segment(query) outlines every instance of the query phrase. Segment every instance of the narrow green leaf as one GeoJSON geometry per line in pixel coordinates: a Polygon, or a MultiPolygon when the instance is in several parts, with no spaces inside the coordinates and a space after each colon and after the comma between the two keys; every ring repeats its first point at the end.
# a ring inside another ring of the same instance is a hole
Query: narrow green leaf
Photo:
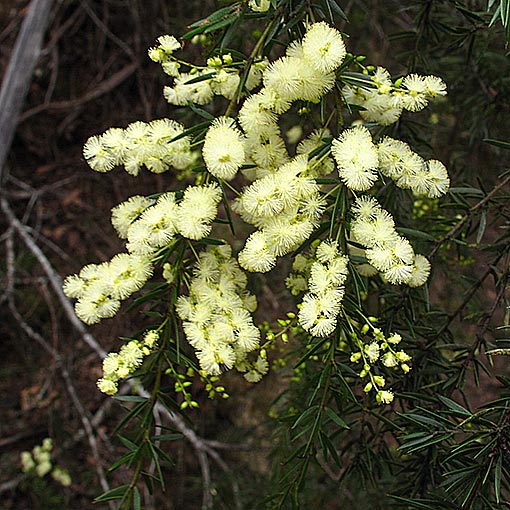
{"type": "Polygon", "coordinates": [[[187,129],[178,135],[171,139],[168,143],[171,143],[187,136],[197,131],[204,129],[210,125],[210,122],[202,122],[197,124],[192,127],[187,129]]]}
{"type": "Polygon", "coordinates": [[[483,197],[486,195],[479,189],[467,186],[463,186],[465,187],[453,187],[449,188],[448,192],[450,193],[466,195],[476,197],[483,197]]]}
{"type": "Polygon", "coordinates": [[[236,4],[225,7],[221,8],[207,16],[208,17],[197,21],[188,26],[191,28],[197,28],[208,24],[213,23],[224,18],[224,17],[232,13],[233,8],[237,6],[236,4]]]}
{"type": "Polygon", "coordinates": [[[298,360],[294,365],[294,369],[295,368],[299,367],[302,363],[313,356],[318,350],[324,346],[324,344],[328,341],[327,337],[322,339],[318,340],[313,347],[307,350],[298,360]]]}
{"type": "Polygon", "coordinates": [[[498,452],[498,457],[495,468],[494,479],[494,490],[496,501],[499,505],[500,502],[501,490],[502,466],[503,456],[502,450],[498,452]]]}
{"type": "Polygon", "coordinates": [[[132,459],[136,456],[136,452],[135,451],[131,451],[131,452],[125,455],[121,458],[119,459],[113,464],[108,468],[108,472],[112,472],[119,468],[123,464],[131,462],[132,459]]]}
{"type": "Polygon", "coordinates": [[[140,493],[138,487],[135,486],[133,492],[133,510],[141,510],[141,498],[140,493]]]}
{"type": "Polygon", "coordinates": [[[132,451],[134,451],[138,449],[138,445],[127,438],[119,434],[118,436],[117,436],[122,443],[125,447],[132,451]]]}
{"type": "Polygon", "coordinates": [[[339,76],[339,80],[345,83],[356,86],[360,87],[371,88],[376,88],[376,86],[369,75],[353,72],[345,72],[339,76]]]}
{"type": "Polygon", "coordinates": [[[108,491],[94,499],[95,502],[100,502],[118,499],[121,499],[124,495],[129,487],[128,483],[122,485],[108,491]]]}
{"type": "Polygon", "coordinates": [[[479,245],[482,239],[486,229],[487,223],[487,213],[486,209],[484,209],[481,214],[480,219],[480,221],[476,238],[476,244],[479,245]]]}
{"type": "Polygon", "coordinates": [[[207,237],[202,239],[197,243],[200,244],[211,245],[215,246],[224,245],[225,243],[223,240],[212,238],[207,237]]]}
{"type": "Polygon", "coordinates": [[[468,417],[472,416],[472,413],[459,404],[445,396],[439,396],[439,398],[444,405],[445,405],[452,411],[456,414],[459,415],[459,414],[464,417],[468,417]]]}
{"type": "Polygon", "coordinates": [[[113,399],[120,401],[129,402],[146,402],[149,398],[137,395],[119,395],[117,396],[113,396],[113,399]]]}
{"type": "Polygon", "coordinates": [[[209,33],[220,29],[221,28],[228,26],[232,24],[238,19],[238,15],[234,15],[217,22],[206,27],[203,33],[209,33]]]}
{"type": "Polygon", "coordinates": [[[405,235],[406,237],[410,237],[416,239],[421,239],[429,241],[435,241],[435,238],[431,235],[425,232],[414,229],[406,228],[402,227],[398,227],[398,231],[405,235]]]}
{"type": "Polygon", "coordinates": [[[331,143],[326,143],[311,151],[308,155],[308,161],[309,161],[315,157],[317,157],[317,159],[319,159],[327,153],[328,153],[331,147],[331,143]]]}
{"type": "Polygon", "coordinates": [[[407,451],[407,453],[412,453],[421,450],[430,446],[441,442],[451,437],[453,433],[444,433],[439,435],[433,434],[427,435],[426,437],[409,442],[398,448],[407,451]]]}
{"type": "Polygon", "coordinates": [[[339,179],[329,178],[316,178],[314,179],[317,184],[332,184],[337,185],[341,182],[340,181],[339,179]]]}
{"type": "Polygon", "coordinates": [[[130,410],[128,414],[122,418],[122,419],[117,425],[114,430],[114,432],[121,430],[124,426],[126,424],[131,420],[137,416],[146,408],[147,404],[146,402],[141,402],[143,403],[138,403],[134,408],[130,410]]]}
{"type": "Polygon", "coordinates": [[[409,421],[423,425],[431,425],[436,427],[440,427],[442,426],[441,422],[429,417],[421,415],[414,413],[407,413],[404,415],[400,415],[405,419],[409,421]]]}
{"type": "Polygon", "coordinates": [[[208,112],[203,109],[196,106],[193,102],[189,101],[188,103],[188,107],[195,113],[203,118],[204,118],[210,121],[214,120],[215,117],[208,112]]]}
{"type": "Polygon", "coordinates": [[[151,437],[152,441],[174,441],[182,439],[184,436],[180,433],[167,433],[169,434],[164,434],[158,435],[151,437]]]}
{"type": "Polygon", "coordinates": [[[390,494],[388,496],[393,499],[400,502],[404,503],[413,508],[429,510],[436,510],[439,508],[445,508],[436,500],[430,500],[422,499],[420,500],[407,498],[390,494]]]}
{"type": "Polygon", "coordinates": [[[503,140],[489,139],[483,139],[483,141],[494,146],[505,149],[510,150],[510,142],[502,141],[503,140]]]}
{"type": "Polygon", "coordinates": [[[325,411],[328,417],[336,424],[342,428],[346,429],[350,429],[349,425],[341,418],[334,412],[334,410],[329,407],[325,407],[325,411]]]}
{"type": "Polygon", "coordinates": [[[334,11],[343,19],[347,22],[349,22],[349,20],[347,16],[336,1],[334,0],[325,0],[329,2],[329,4],[333,11],[334,11]]]}
{"type": "Polygon", "coordinates": [[[315,412],[318,407],[318,405],[313,405],[307,409],[299,416],[291,427],[292,430],[296,428],[301,424],[311,418],[314,412],[315,412]]]}
{"type": "Polygon", "coordinates": [[[470,19],[475,22],[485,22],[485,19],[480,15],[475,12],[471,11],[464,7],[458,4],[457,3],[456,8],[456,9],[462,13],[466,18],[470,19]]]}
{"type": "Polygon", "coordinates": [[[319,439],[321,444],[322,450],[323,448],[325,458],[327,458],[327,454],[329,453],[333,459],[336,465],[339,467],[341,466],[341,462],[339,458],[335,447],[333,443],[328,436],[321,431],[319,431],[319,439]]]}
{"type": "Polygon", "coordinates": [[[217,72],[216,71],[213,71],[197,76],[188,80],[183,84],[186,85],[197,83],[208,80],[209,79],[215,76],[216,76],[217,72]]]}

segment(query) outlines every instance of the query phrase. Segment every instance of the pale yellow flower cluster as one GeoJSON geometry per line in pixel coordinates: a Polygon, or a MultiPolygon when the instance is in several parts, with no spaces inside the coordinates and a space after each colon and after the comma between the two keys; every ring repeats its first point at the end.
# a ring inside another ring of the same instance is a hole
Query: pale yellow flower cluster
{"type": "Polygon", "coordinates": [[[133,373],[140,367],[143,362],[144,357],[148,356],[155,348],[159,337],[159,332],[150,329],[144,336],[143,341],[131,340],[121,347],[119,353],[109,353],[103,361],[103,377],[96,382],[98,387],[104,394],[113,395],[117,393],[119,380],[124,379],[133,373]]]}
{"type": "Polygon", "coordinates": [[[140,196],[132,197],[112,210],[112,222],[120,237],[126,239],[128,253],[118,254],[109,261],[85,266],[77,275],[68,276],[64,281],[63,290],[68,297],[77,299],[75,310],[78,317],[87,324],[94,324],[105,318],[113,317],[120,308],[121,302],[143,287],[153,273],[153,259],[159,250],[170,245],[177,233],[189,239],[197,240],[204,238],[210,233],[212,220],[216,217],[218,204],[221,199],[221,189],[215,184],[200,186],[191,186],[187,188],[181,200],[177,203],[174,192],[160,195],[156,200],[140,196]]]}
{"type": "Polygon", "coordinates": [[[247,240],[243,249],[239,254],[238,259],[242,267],[249,271],[266,272],[274,267],[277,257],[282,256],[295,249],[308,238],[317,226],[326,204],[314,179],[307,177],[308,160],[306,155],[299,155],[289,162],[281,166],[277,171],[257,180],[243,190],[240,196],[233,204],[233,209],[240,214],[244,221],[254,225],[257,229],[247,240]]]}
{"type": "Polygon", "coordinates": [[[154,173],[162,173],[172,168],[183,169],[187,167],[193,162],[195,157],[190,149],[190,136],[182,136],[184,127],[176,121],[169,119],[161,119],[146,123],[139,121],[130,124],[126,129],[116,128],[111,128],[101,135],[89,137],[82,151],[87,162],[92,169],[99,172],[107,172],[118,166],[124,166],[127,173],[137,176],[142,166],[154,173]]]}
{"type": "Polygon", "coordinates": [[[393,84],[389,71],[379,66],[371,78],[372,88],[364,88],[348,85],[344,87],[343,94],[347,103],[364,107],[359,113],[366,122],[373,122],[383,125],[389,125],[397,121],[402,114],[403,110],[407,110],[415,112],[424,109],[428,104],[429,100],[446,95],[446,86],[442,80],[435,76],[422,76],[415,74],[408,75],[393,84]]]}
{"type": "Polygon", "coordinates": [[[445,167],[440,161],[434,160],[425,161],[417,154],[410,149],[409,145],[402,141],[393,139],[389,137],[385,137],[377,146],[379,164],[379,168],[382,174],[394,180],[396,185],[404,189],[411,189],[417,196],[425,196],[429,198],[437,198],[445,194],[449,187],[450,183],[449,177],[445,167]]]}
{"type": "Polygon", "coordinates": [[[381,207],[375,198],[364,196],[356,200],[352,210],[354,216],[351,225],[351,235],[353,240],[365,247],[364,255],[375,272],[380,272],[386,281],[393,284],[405,284],[411,287],[417,287],[423,285],[427,280],[430,270],[430,264],[426,258],[421,255],[415,253],[409,241],[396,233],[394,220],[390,213],[381,207]]]}
{"type": "Polygon", "coordinates": [[[248,4],[251,10],[255,12],[267,12],[269,9],[271,4],[270,0],[249,0],[248,4]]]}
{"type": "Polygon", "coordinates": [[[356,191],[366,191],[372,188],[375,183],[379,178],[379,173],[394,180],[396,185],[403,189],[411,189],[415,195],[437,198],[445,194],[449,188],[450,182],[446,168],[440,161],[434,160],[426,161],[410,149],[409,145],[401,141],[386,137],[376,145],[373,141],[369,130],[362,125],[344,130],[338,139],[333,140],[331,150],[337,165],[340,178],[349,189],[356,191]]]}
{"type": "Polygon", "coordinates": [[[341,303],[344,293],[344,283],[348,274],[347,266],[348,258],[340,253],[335,242],[328,240],[321,243],[317,248],[315,254],[315,260],[311,265],[307,288],[310,290],[304,296],[299,308],[298,320],[301,326],[312,335],[316,337],[325,337],[329,335],[337,328],[337,317],[340,311],[341,303]]]}
{"type": "MultiPolygon", "coordinates": [[[[292,104],[297,100],[317,102],[335,86],[335,72],[342,63],[347,53],[340,32],[321,21],[310,25],[302,41],[295,41],[289,45],[286,55],[271,63],[263,72],[263,86],[260,91],[245,100],[239,112],[238,120],[246,136],[246,164],[254,166],[246,173],[253,178],[260,178],[275,172],[283,165],[289,161],[289,156],[277,121],[280,115],[289,110],[292,104]]],[[[312,145],[325,136],[325,132],[315,132],[309,140],[298,147],[297,154],[309,153],[312,149],[312,145]]],[[[328,167],[326,160],[322,167],[316,164],[312,165],[317,174],[328,167]]]]}
{"type": "Polygon", "coordinates": [[[230,245],[220,245],[201,253],[197,262],[189,289],[189,296],[179,296],[176,307],[177,313],[183,321],[183,328],[189,343],[194,347],[202,370],[208,375],[218,375],[223,371],[235,367],[244,372],[248,371],[248,377],[253,377],[253,370],[257,368],[260,374],[267,372],[267,362],[257,362],[253,368],[247,361],[247,355],[258,348],[260,340],[260,330],[254,325],[251,313],[256,309],[257,303],[256,298],[246,290],[247,280],[246,276],[232,256],[230,245]]]}
{"type": "MultiPolygon", "coordinates": [[[[171,104],[178,106],[185,106],[190,102],[200,105],[204,105],[210,102],[216,94],[228,99],[232,99],[238,91],[241,79],[238,65],[234,62],[231,53],[213,57],[207,60],[207,66],[201,68],[188,64],[190,72],[180,73],[182,64],[174,58],[173,53],[165,50],[162,46],[159,38],[160,45],[149,50],[149,55],[152,60],[161,63],[163,70],[174,79],[173,86],[165,86],[163,92],[165,99],[171,104]]],[[[250,91],[260,84],[262,73],[269,63],[265,59],[254,63],[251,67],[244,85],[245,89],[250,91]]],[[[175,39],[171,35],[162,37],[175,39]]]]}
{"type": "Polygon", "coordinates": [[[94,324],[99,322],[103,319],[112,317],[120,310],[121,301],[126,299],[136,291],[141,289],[153,272],[153,267],[149,258],[143,255],[128,253],[122,253],[115,256],[109,261],[98,264],[90,264],[86,266],[77,274],[68,276],[64,281],[63,288],[64,292],[68,297],[76,299],[75,312],[82,321],[88,324],[94,324]]]}
{"type": "Polygon", "coordinates": [[[22,467],[22,471],[27,474],[34,473],[41,478],[51,472],[52,478],[66,488],[71,485],[71,478],[68,471],[58,466],[53,466],[51,459],[51,453],[53,449],[53,443],[51,438],[45,438],[41,444],[34,447],[31,452],[27,451],[23,451],[20,455],[22,467]]]}

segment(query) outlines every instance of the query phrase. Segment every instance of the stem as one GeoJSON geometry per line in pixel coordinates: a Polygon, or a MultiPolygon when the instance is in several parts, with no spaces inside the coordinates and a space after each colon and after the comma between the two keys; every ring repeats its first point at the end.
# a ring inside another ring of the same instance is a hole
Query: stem
{"type": "MultiPolygon", "coordinates": [[[[247,74],[253,62],[258,55],[264,44],[266,38],[269,33],[278,19],[277,13],[279,13],[279,9],[276,9],[273,14],[273,18],[269,24],[266,27],[261,35],[247,60],[245,68],[244,74],[247,74]]],[[[242,91],[241,88],[243,80],[241,80],[235,94],[233,96],[225,112],[225,116],[229,117],[233,110],[239,98],[242,91]]]]}

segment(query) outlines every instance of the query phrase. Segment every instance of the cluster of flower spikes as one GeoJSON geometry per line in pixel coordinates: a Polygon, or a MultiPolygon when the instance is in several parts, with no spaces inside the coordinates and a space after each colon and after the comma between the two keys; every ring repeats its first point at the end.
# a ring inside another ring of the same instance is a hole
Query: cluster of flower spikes
{"type": "Polygon", "coordinates": [[[302,40],[293,42],[287,49],[286,55],[271,63],[263,73],[263,86],[260,91],[245,100],[239,112],[239,122],[245,134],[246,140],[246,163],[255,166],[249,172],[249,176],[259,178],[276,171],[280,166],[288,161],[289,157],[277,122],[279,115],[287,111],[296,100],[318,102],[322,96],[332,89],[335,83],[335,72],[344,60],[346,53],[345,47],[340,33],[322,21],[309,26],[302,40]]]}
{"type": "Polygon", "coordinates": [[[369,263],[358,266],[358,271],[368,277],[380,272],[386,281],[392,284],[405,284],[411,287],[417,287],[423,285],[426,281],[430,272],[430,262],[423,256],[415,253],[409,241],[396,232],[394,220],[390,213],[381,207],[374,197],[362,196],[356,200],[352,208],[353,218],[350,229],[351,239],[362,245],[365,250],[363,254],[369,263]]]}
{"type": "Polygon", "coordinates": [[[249,186],[245,188],[233,205],[233,209],[240,214],[244,221],[255,226],[257,230],[250,235],[238,257],[240,265],[248,271],[266,272],[274,267],[277,257],[285,255],[295,249],[307,239],[318,225],[319,220],[326,204],[319,191],[319,187],[313,178],[307,176],[309,162],[306,155],[299,155],[274,172],[256,180],[249,186]]]}
{"type": "MultiPolygon", "coordinates": [[[[174,56],[175,51],[181,49],[181,45],[175,37],[170,35],[165,35],[158,38],[158,46],[149,49],[149,56],[153,61],[161,64],[163,71],[174,79],[173,87],[165,86],[163,91],[165,99],[171,104],[178,106],[185,106],[190,102],[200,105],[204,105],[210,102],[215,95],[219,95],[231,100],[236,95],[240,82],[239,66],[234,63],[231,53],[207,59],[207,66],[200,68],[187,63],[187,66],[191,68],[189,73],[180,73],[181,63],[174,56]]],[[[247,90],[251,90],[260,84],[262,73],[267,65],[267,59],[254,63],[251,67],[244,86],[247,90]]]]}
{"type": "Polygon", "coordinates": [[[208,171],[216,177],[226,180],[232,179],[244,164],[251,167],[247,174],[255,181],[243,191],[233,207],[245,221],[258,228],[249,238],[239,256],[241,266],[250,271],[267,272],[275,265],[277,257],[288,253],[299,246],[314,230],[326,205],[313,178],[324,172],[329,172],[332,167],[330,158],[324,158],[320,161],[308,161],[308,154],[318,146],[327,133],[315,132],[298,146],[296,157],[290,160],[277,122],[279,114],[284,113],[297,100],[317,101],[334,86],[335,78],[334,72],[341,64],[345,56],[345,47],[339,32],[324,23],[315,23],[309,27],[302,41],[293,43],[289,48],[286,55],[272,63],[263,73],[263,86],[260,92],[245,100],[239,114],[239,122],[243,131],[239,130],[232,119],[220,118],[215,120],[208,131],[204,142],[203,155],[208,171]]]}
{"type": "Polygon", "coordinates": [[[98,388],[104,393],[110,395],[116,394],[118,390],[118,381],[127,377],[138,369],[142,364],[144,357],[148,356],[154,349],[159,338],[158,332],[154,330],[150,330],[144,336],[143,341],[131,340],[121,347],[119,353],[109,353],[103,361],[103,377],[97,381],[98,388]]]}
{"type": "Polygon", "coordinates": [[[365,394],[373,390],[376,394],[376,399],[379,404],[388,404],[392,402],[394,395],[390,390],[384,389],[386,382],[383,376],[375,373],[379,371],[376,367],[379,362],[385,367],[395,370],[401,369],[404,373],[408,373],[411,369],[408,363],[412,358],[402,350],[396,351],[397,346],[402,340],[401,336],[397,333],[390,334],[387,338],[379,328],[375,328],[371,325],[365,324],[361,331],[365,336],[372,327],[372,337],[368,343],[363,342],[354,332],[351,336],[353,341],[358,349],[351,354],[350,361],[357,364],[361,363],[362,367],[358,375],[363,379],[369,378],[364,387],[365,394]]]}
{"type": "Polygon", "coordinates": [[[258,348],[260,343],[260,330],[254,325],[251,314],[257,307],[256,298],[246,290],[247,280],[246,276],[232,256],[231,247],[227,245],[219,245],[201,253],[197,262],[189,288],[189,296],[179,296],[176,306],[176,310],[183,323],[184,332],[190,344],[194,347],[202,370],[209,375],[218,375],[225,369],[237,368],[240,372],[245,372],[245,378],[251,381],[257,381],[269,369],[263,351],[255,363],[250,363],[247,358],[248,354],[258,348]]]}
{"type": "Polygon", "coordinates": [[[184,128],[180,123],[170,119],[160,119],[147,123],[139,121],[132,123],[125,128],[111,128],[101,135],[95,135],[89,138],[84,146],[83,153],[87,162],[92,169],[99,172],[107,172],[118,166],[123,166],[128,173],[137,176],[142,166],[154,173],[163,173],[171,167],[183,170],[195,161],[196,155],[191,150],[189,136],[183,136],[184,128]]]}
{"type": "Polygon", "coordinates": [[[368,191],[379,178],[379,170],[381,174],[394,180],[397,186],[406,189],[411,189],[416,195],[437,198],[442,195],[448,190],[450,182],[446,168],[442,163],[436,160],[424,161],[420,156],[413,152],[405,142],[386,137],[376,145],[373,141],[369,130],[364,126],[357,126],[344,130],[340,136],[332,142],[332,153],[337,165],[340,178],[348,188],[354,191],[368,191]]]}
{"type": "Polygon", "coordinates": [[[446,86],[442,80],[435,76],[421,76],[417,74],[411,74],[400,79],[393,83],[387,70],[381,67],[377,67],[374,74],[370,78],[370,87],[365,88],[347,85],[342,90],[347,103],[363,107],[359,114],[366,122],[375,122],[381,125],[389,125],[397,121],[404,110],[416,112],[425,108],[430,100],[446,94],[446,86]]]}
{"type": "Polygon", "coordinates": [[[299,308],[298,320],[303,329],[316,337],[326,337],[336,329],[337,323],[337,317],[340,311],[341,303],[344,293],[343,285],[348,275],[347,267],[348,257],[339,253],[336,242],[329,240],[321,242],[317,247],[314,259],[309,268],[309,276],[307,284],[308,291],[304,296],[299,308]]]}
{"type": "Polygon", "coordinates": [[[174,193],[164,193],[156,199],[140,196],[134,196],[112,209],[112,223],[121,238],[126,239],[128,253],[117,254],[110,261],[85,266],[78,274],[69,276],[65,279],[63,288],[66,295],[77,300],[75,310],[78,317],[87,324],[94,324],[105,318],[111,318],[118,312],[121,302],[143,287],[153,273],[153,259],[159,250],[169,246],[176,234],[180,234],[185,238],[197,240],[207,236],[211,230],[211,222],[216,217],[218,204],[221,199],[221,189],[215,184],[199,186],[189,186],[178,203],[174,193]]]}

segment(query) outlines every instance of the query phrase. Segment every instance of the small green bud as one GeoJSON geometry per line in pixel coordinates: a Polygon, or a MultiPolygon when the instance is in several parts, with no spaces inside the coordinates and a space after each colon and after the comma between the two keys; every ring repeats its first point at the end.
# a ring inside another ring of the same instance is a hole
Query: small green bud
{"type": "Polygon", "coordinates": [[[361,332],[362,334],[366,334],[369,330],[369,326],[366,324],[362,327],[361,332]]]}
{"type": "Polygon", "coordinates": [[[366,384],[363,390],[365,393],[369,393],[372,390],[373,386],[371,382],[370,382],[366,384]]]}
{"type": "Polygon", "coordinates": [[[354,363],[358,362],[361,358],[362,357],[362,353],[360,352],[355,352],[357,353],[353,353],[350,358],[350,361],[354,363]]]}
{"type": "Polygon", "coordinates": [[[374,383],[378,386],[382,387],[385,385],[385,381],[384,377],[380,376],[375,376],[373,377],[374,383]]]}

